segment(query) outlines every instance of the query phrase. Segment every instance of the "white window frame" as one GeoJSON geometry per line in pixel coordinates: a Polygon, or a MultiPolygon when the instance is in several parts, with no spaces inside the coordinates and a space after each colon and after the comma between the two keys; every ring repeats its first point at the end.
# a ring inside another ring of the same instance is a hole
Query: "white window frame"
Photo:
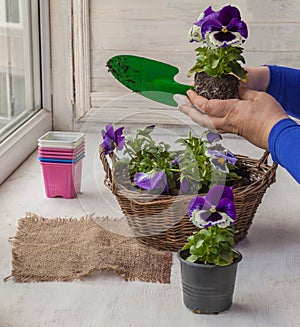
{"type": "Polygon", "coordinates": [[[49,0],[39,0],[40,12],[41,17],[40,22],[41,35],[45,36],[40,41],[41,56],[42,78],[42,109],[40,110],[3,141],[0,144],[0,185],[37,147],[37,139],[46,132],[52,129],[51,96],[51,91],[50,87],[51,83],[50,70],[50,39],[46,36],[50,35],[49,24],[49,0]]]}
{"type": "Polygon", "coordinates": [[[74,110],[75,106],[74,87],[74,75],[73,63],[74,59],[73,52],[73,43],[72,39],[73,35],[72,24],[73,19],[72,4],[72,0],[52,0],[48,3],[50,4],[50,9],[51,60],[51,74],[52,96],[53,129],[53,130],[70,131],[74,130],[74,122],[75,114],[74,110]]]}
{"type": "Polygon", "coordinates": [[[53,119],[53,130],[73,131],[79,127],[75,124],[91,108],[90,101],[90,44],[89,40],[90,36],[89,23],[89,0],[50,0],[51,57],[52,61],[52,97],[53,119]]]}
{"type": "Polygon", "coordinates": [[[0,144],[0,184],[21,164],[28,155],[36,149],[38,137],[48,130],[60,130],[69,131],[77,128],[76,123],[91,108],[90,99],[90,53],[89,6],[89,0],[39,0],[41,16],[41,38],[42,78],[42,100],[43,108],[11,135],[0,144]]]}
{"type": "Polygon", "coordinates": [[[79,120],[86,112],[90,110],[91,105],[90,100],[90,92],[91,94],[90,85],[91,81],[90,62],[90,39],[89,16],[89,0],[73,0],[73,8],[74,18],[73,22],[74,26],[74,60],[75,102],[76,120],[79,120]]]}

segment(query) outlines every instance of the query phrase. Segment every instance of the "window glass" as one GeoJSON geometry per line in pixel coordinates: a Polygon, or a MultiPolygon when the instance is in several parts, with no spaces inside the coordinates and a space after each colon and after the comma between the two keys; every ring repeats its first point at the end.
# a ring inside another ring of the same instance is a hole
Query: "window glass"
{"type": "Polygon", "coordinates": [[[20,15],[19,0],[6,0],[6,22],[16,23],[20,23],[20,15]]]}
{"type": "Polygon", "coordinates": [[[0,141],[6,137],[41,108],[40,64],[38,9],[38,1],[31,0],[0,0],[0,32],[0,141]]]}

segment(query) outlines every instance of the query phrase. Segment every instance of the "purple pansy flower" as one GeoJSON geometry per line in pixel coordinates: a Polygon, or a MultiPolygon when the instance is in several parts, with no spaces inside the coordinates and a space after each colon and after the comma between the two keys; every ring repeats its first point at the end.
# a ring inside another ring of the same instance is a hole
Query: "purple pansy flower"
{"type": "Polygon", "coordinates": [[[209,131],[207,131],[205,136],[206,136],[207,141],[210,143],[216,142],[222,140],[222,138],[220,134],[209,131]]]}
{"type": "Polygon", "coordinates": [[[206,16],[195,23],[195,24],[201,28],[201,33],[202,39],[206,42],[208,46],[213,47],[225,47],[230,45],[235,46],[239,46],[244,43],[248,35],[248,31],[246,23],[242,20],[238,8],[229,5],[224,7],[219,11],[206,16]]]}
{"type": "Polygon", "coordinates": [[[174,165],[179,165],[180,155],[176,156],[172,162],[174,165]]]}
{"type": "Polygon", "coordinates": [[[145,190],[154,191],[160,191],[160,193],[164,193],[163,192],[167,193],[169,192],[169,188],[167,179],[166,174],[162,171],[158,172],[152,173],[147,173],[139,172],[135,174],[134,179],[134,183],[139,187],[145,190]]]}
{"type": "Polygon", "coordinates": [[[201,13],[197,20],[194,24],[201,27],[205,21],[207,21],[209,19],[217,19],[220,11],[215,12],[210,5],[207,9],[205,9],[203,13],[201,13]]]}
{"type": "Polygon", "coordinates": [[[148,129],[153,130],[154,130],[155,126],[155,124],[153,124],[148,126],[144,129],[146,130],[150,130],[148,129]]]}
{"type": "Polygon", "coordinates": [[[216,185],[209,190],[206,196],[198,196],[191,200],[188,206],[188,214],[190,218],[194,225],[198,227],[203,228],[216,225],[221,228],[225,228],[232,224],[236,218],[236,209],[234,201],[233,191],[231,187],[220,185],[216,185]]]}
{"type": "Polygon", "coordinates": [[[186,177],[182,177],[184,178],[180,181],[180,190],[183,194],[187,194],[189,193],[191,189],[191,185],[189,181],[186,177]]]}
{"type": "Polygon", "coordinates": [[[103,140],[102,144],[101,144],[105,151],[105,155],[106,155],[114,151],[115,148],[120,151],[123,149],[125,141],[125,137],[122,135],[124,127],[121,127],[115,130],[111,124],[107,124],[109,125],[106,125],[106,130],[102,130],[101,132],[102,134],[103,140]]]}
{"type": "Polygon", "coordinates": [[[231,164],[231,165],[235,165],[237,159],[234,155],[233,153],[226,149],[223,150],[225,151],[221,151],[216,149],[208,149],[206,153],[210,158],[210,160],[214,167],[219,171],[226,173],[229,171],[227,166],[227,162],[231,164]]]}

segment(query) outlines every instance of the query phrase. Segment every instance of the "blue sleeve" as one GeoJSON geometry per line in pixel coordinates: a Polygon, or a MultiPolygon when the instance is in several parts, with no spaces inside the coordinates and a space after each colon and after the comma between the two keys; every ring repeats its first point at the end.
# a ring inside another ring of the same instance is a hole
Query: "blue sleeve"
{"type": "Polygon", "coordinates": [[[271,130],[268,140],[269,150],[272,156],[273,160],[288,170],[288,171],[295,179],[300,184],[300,126],[296,122],[289,118],[285,118],[276,123],[271,130]]]}
{"type": "Polygon", "coordinates": [[[300,70],[292,68],[277,66],[267,65],[270,71],[270,80],[267,92],[275,98],[287,112],[287,114],[300,119],[300,70]]]}

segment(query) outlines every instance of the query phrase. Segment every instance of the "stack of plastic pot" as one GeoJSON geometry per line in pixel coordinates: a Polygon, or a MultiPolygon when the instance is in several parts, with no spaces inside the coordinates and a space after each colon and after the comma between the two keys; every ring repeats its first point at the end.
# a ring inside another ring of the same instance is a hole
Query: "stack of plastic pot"
{"type": "Polygon", "coordinates": [[[74,132],[62,132],[52,131],[45,134],[38,139],[38,146],[39,160],[42,166],[46,196],[51,198],[55,197],[72,198],[76,197],[81,187],[82,163],[85,153],[85,137],[84,133],[74,132]]]}

